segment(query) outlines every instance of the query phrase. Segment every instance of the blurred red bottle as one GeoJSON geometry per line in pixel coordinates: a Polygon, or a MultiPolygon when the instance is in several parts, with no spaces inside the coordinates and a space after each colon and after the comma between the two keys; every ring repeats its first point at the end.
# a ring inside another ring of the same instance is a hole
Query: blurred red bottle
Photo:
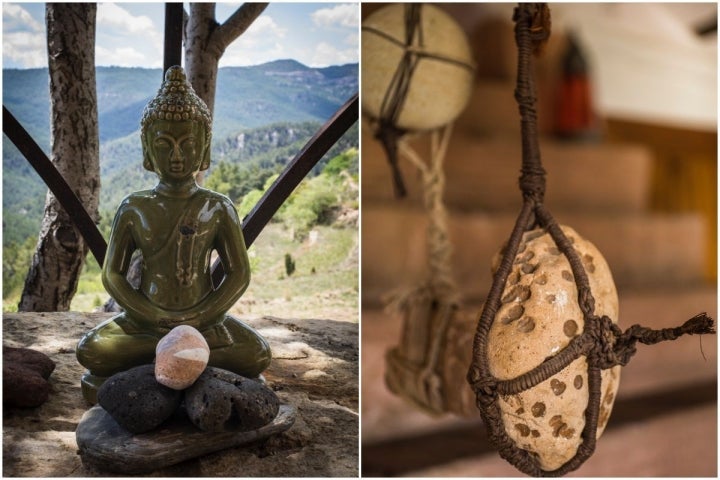
{"type": "Polygon", "coordinates": [[[593,110],[591,78],[588,65],[576,38],[573,34],[569,34],[567,47],[562,58],[562,73],[560,77],[557,99],[555,126],[555,133],[560,137],[572,139],[578,139],[593,138],[597,136],[597,121],[593,110]]]}

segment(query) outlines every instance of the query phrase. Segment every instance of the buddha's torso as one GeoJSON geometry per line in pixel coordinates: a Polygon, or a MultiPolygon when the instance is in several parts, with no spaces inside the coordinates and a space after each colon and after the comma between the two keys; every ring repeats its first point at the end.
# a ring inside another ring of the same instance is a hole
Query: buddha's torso
{"type": "Polygon", "coordinates": [[[122,206],[123,220],[130,229],[135,246],[143,253],[144,263],[140,289],[150,301],[162,308],[173,310],[182,310],[194,306],[212,290],[210,259],[225,210],[225,197],[201,188],[189,198],[175,198],[162,196],[153,191],[137,192],[129,196],[122,206]]]}

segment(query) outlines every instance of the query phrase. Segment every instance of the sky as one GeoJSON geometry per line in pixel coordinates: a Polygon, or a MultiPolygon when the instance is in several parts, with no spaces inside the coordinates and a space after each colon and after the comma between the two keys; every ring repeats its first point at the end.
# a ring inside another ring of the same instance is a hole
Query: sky
{"type": "MultiPolygon", "coordinates": [[[[220,61],[220,67],[255,65],[278,59],[293,59],[313,68],[358,62],[359,38],[359,7],[357,3],[271,3],[246,32],[228,47],[220,61]]],[[[96,38],[96,66],[162,67],[163,55],[164,3],[98,3],[96,38]]],[[[44,17],[45,3],[3,3],[2,68],[34,68],[47,66],[44,17]]],[[[216,18],[221,24],[240,4],[217,3],[216,18]]]]}

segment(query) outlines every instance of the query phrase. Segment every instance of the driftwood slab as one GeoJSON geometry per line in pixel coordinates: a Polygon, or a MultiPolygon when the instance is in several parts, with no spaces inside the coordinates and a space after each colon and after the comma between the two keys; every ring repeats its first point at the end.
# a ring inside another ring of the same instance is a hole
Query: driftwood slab
{"type": "Polygon", "coordinates": [[[272,422],[256,430],[241,432],[205,432],[198,429],[184,416],[178,416],[170,420],[161,429],[141,434],[133,434],[120,427],[114,419],[100,406],[95,406],[86,412],[81,419],[76,431],[76,438],[80,453],[83,462],[98,469],[122,474],[138,474],[152,471],[217,451],[251,443],[282,432],[290,428],[295,420],[297,410],[293,405],[282,404],[277,415],[272,422]]]}

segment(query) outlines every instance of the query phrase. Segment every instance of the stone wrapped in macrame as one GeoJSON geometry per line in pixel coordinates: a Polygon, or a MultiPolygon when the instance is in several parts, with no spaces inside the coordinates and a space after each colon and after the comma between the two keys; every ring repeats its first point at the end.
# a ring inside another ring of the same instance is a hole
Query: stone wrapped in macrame
{"type": "Polygon", "coordinates": [[[455,20],[438,7],[430,4],[419,4],[413,14],[413,6],[409,4],[392,4],[379,9],[362,22],[362,49],[363,57],[362,68],[363,88],[362,103],[363,111],[375,119],[391,119],[396,128],[412,131],[426,131],[441,127],[453,121],[464,109],[472,91],[474,68],[473,56],[465,33],[455,20]],[[397,103],[396,112],[390,105],[397,103]]]}
{"type": "Polygon", "coordinates": [[[688,334],[714,333],[714,321],[703,312],[678,327],[655,330],[635,324],[623,332],[617,324],[617,297],[607,265],[598,251],[569,228],[559,226],[544,203],[545,173],[541,163],[537,129],[536,99],[531,66],[532,53],[539,50],[550,34],[550,13],[546,4],[519,4],[514,14],[518,59],[516,98],[521,116],[522,164],[519,184],[523,199],[523,205],[504,249],[494,262],[493,282],[476,328],[468,378],[490,438],[502,457],[526,474],[538,476],[560,476],[579,468],[594,452],[597,439],[607,423],[617,389],[619,367],[627,364],[636,351],[636,343],[653,344],[688,334]]]}
{"type": "MultiPolygon", "coordinates": [[[[577,290],[569,263],[546,232],[540,228],[524,233],[501,297],[501,305],[493,321],[488,339],[488,362],[492,375],[501,380],[509,380],[527,373],[558,352],[584,332],[584,317],[577,300],[577,290]]],[[[501,396],[499,402],[504,427],[510,438],[523,449],[536,454],[541,467],[548,472],[557,469],[573,457],[582,441],[581,434],[585,425],[584,413],[589,401],[586,357],[581,356],[552,377],[522,392],[501,396]]],[[[583,262],[595,300],[595,309],[598,314],[605,315],[616,323],[618,318],[618,297],[609,267],[599,251],[569,227],[562,226],[562,230],[583,262]]],[[[608,420],[619,384],[620,366],[601,372],[601,409],[596,438],[600,437],[608,420]]],[[[502,255],[497,255],[494,264],[499,264],[502,255]]]]}

